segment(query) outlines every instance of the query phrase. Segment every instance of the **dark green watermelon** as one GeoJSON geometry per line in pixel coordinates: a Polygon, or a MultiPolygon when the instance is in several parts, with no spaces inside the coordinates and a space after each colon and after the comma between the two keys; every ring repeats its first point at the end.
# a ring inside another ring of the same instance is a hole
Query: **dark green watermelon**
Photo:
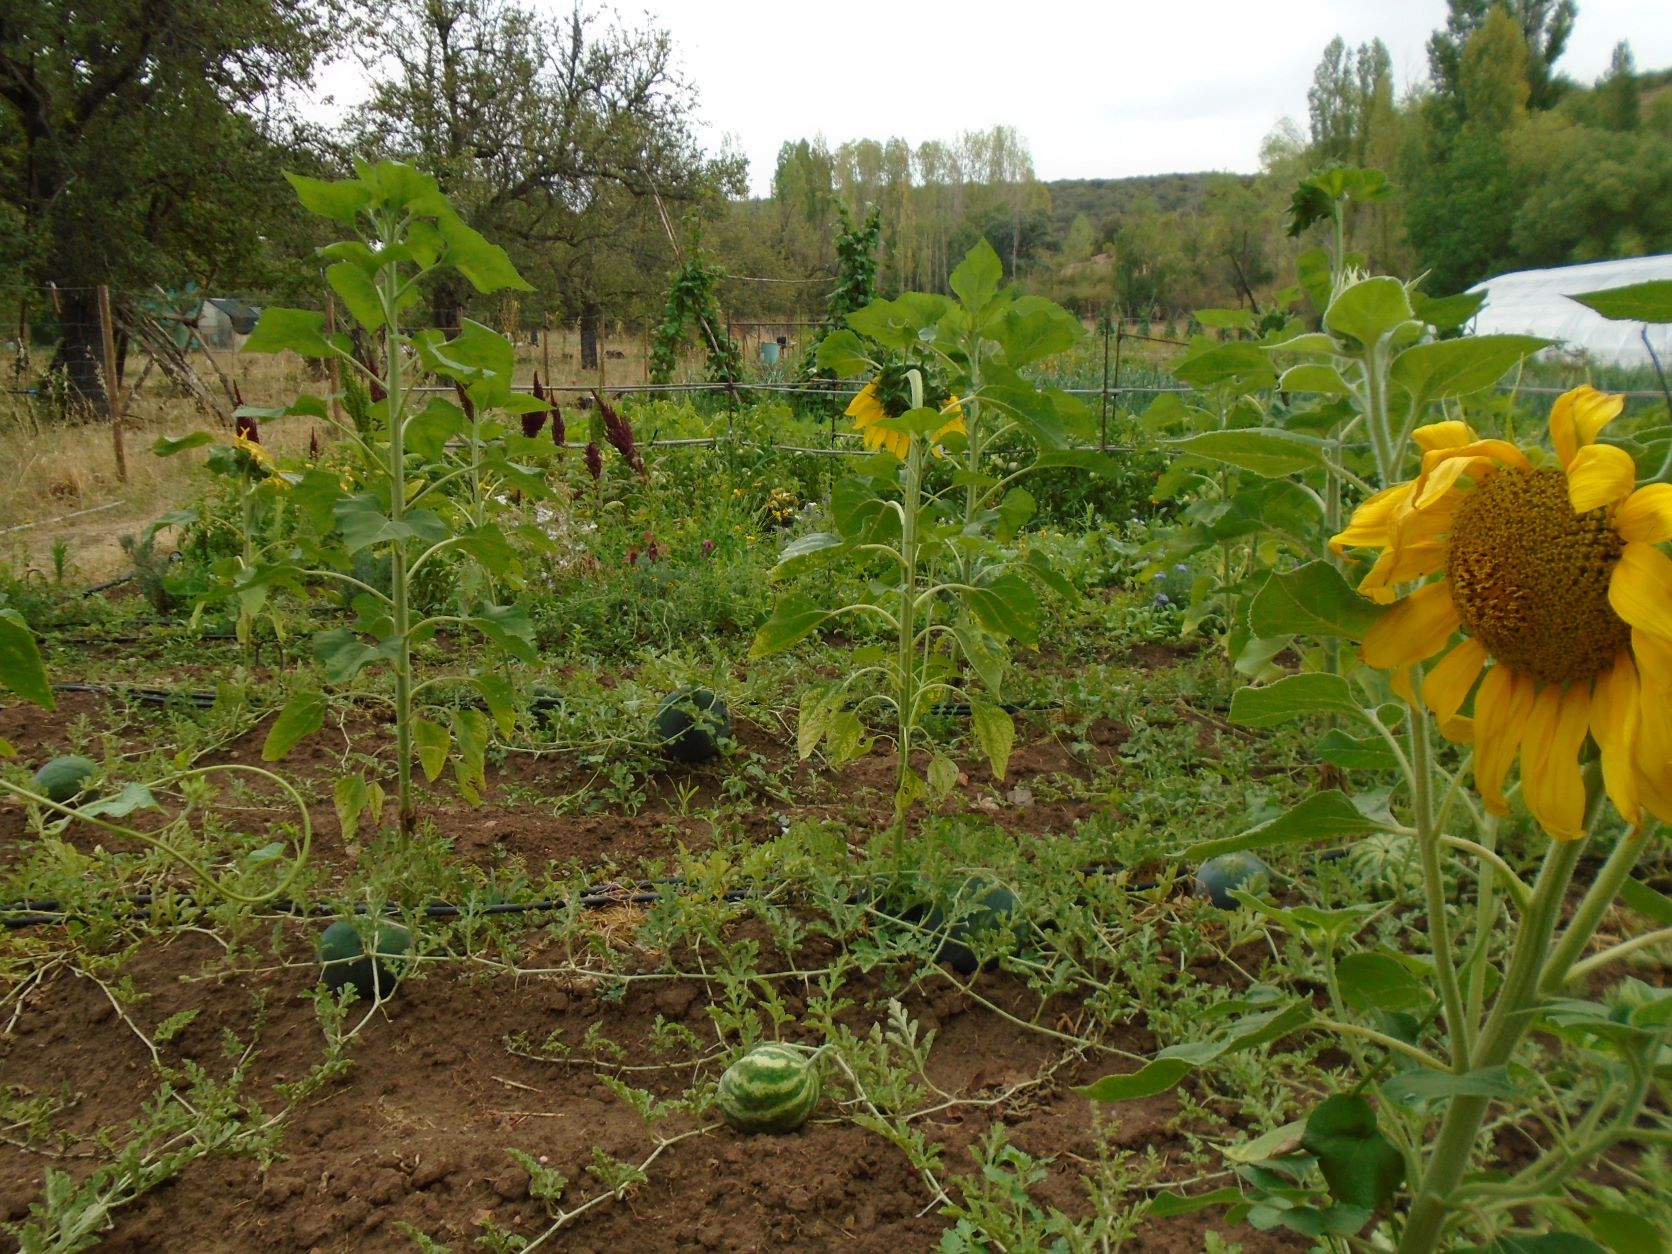
{"type": "Polygon", "coordinates": [[[951,965],[956,972],[965,976],[975,974],[980,964],[971,942],[978,938],[1009,930],[1020,947],[1024,936],[1024,926],[1019,917],[1020,901],[1008,888],[973,876],[963,883],[945,909],[946,916],[956,916],[937,955],[937,960],[951,965]]]}
{"type": "Polygon", "coordinates": [[[657,741],[668,755],[678,761],[694,764],[709,761],[721,755],[722,742],[731,738],[732,724],[725,703],[706,688],[687,686],[669,695],[659,705],[653,721],[653,731],[657,741]]]}
{"type": "Polygon", "coordinates": [[[321,979],[334,995],[346,987],[353,987],[360,999],[369,1001],[380,995],[385,999],[394,992],[409,963],[413,948],[411,933],[404,927],[388,920],[375,923],[376,961],[366,955],[361,931],[354,920],[338,920],[327,928],[320,941],[319,954],[322,966],[321,979]]]}
{"type": "Polygon", "coordinates": [[[1216,906],[1223,909],[1237,909],[1241,903],[1230,894],[1239,888],[1256,893],[1270,882],[1270,868],[1257,857],[1248,851],[1236,851],[1214,857],[1202,865],[1195,878],[1195,891],[1198,896],[1205,896],[1216,906]]]}
{"type": "Polygon", "coordinates": [[[77,755],[64,755],[52,759],[37,769],[30,781],[31,789],[56,803],[67,804],[81,793],[88,779],[98,771],[98,765],[88,758],[77,755]]]}

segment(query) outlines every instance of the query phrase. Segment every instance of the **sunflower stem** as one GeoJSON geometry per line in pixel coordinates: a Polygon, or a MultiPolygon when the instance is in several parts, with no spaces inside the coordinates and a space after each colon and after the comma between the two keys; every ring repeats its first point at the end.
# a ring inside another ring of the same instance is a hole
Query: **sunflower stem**
{"type": "MultiPolygon", "coordinates": [[[[398,817],[401,831],[410,836],[417,826],[412,777],[413,727],[408,548],[406,540],[396,539],[391,546],[391,632],[396,650],[393,665],[396,740],[398,817]]],[[[406,399],[402,369],[398,263],[388,260],[383,271],[380,298],[385,324],[385,357],[390,525],[398,534],[407,508],[406,496],[403,410],[406,399]]],[[[398,243],[402,225],[390,219],[383,221],[381,243],[386,251],[398,243]]]]}
{"type": "MultiPolygon", "coordinates": [[[[907,824],[911,737],[918,712],[917,660],[915,655],[918,570],[918,516],[921,503],[922,469],[924,440],[912,434],[907,451],[901,515],[901,588],[898,614],[897,673],[897,779],[893,839],[893,867],[896,880],[902,872],[907,824]]],[[[922,376],[915,370],[910,373],[913,409],[922,406],[922,376]]]]}
{"type": "MultiPolygon", "coordinates": [[[[1592,884],[1576,908],[1565,930],[1542,970],[1539,985],[1540,993],[1547,996],[1559,993],[1571,980],[1577,969],[1575,965],[1582,951],[1590,942],[1607,911],[1612,905],[1648,843],[1643,831],[1633,834],[1628,831],[1621,836],[1592,884]]],[[[1597,781],[1587,780],[1595,786],[1597,781]]]]}
{"type": "Polygon", "coordinates": [[[1567,973],[1568,983],[1579,980],[1640,950],[1660,945],[1672,944],[1672,926],[1641,934],[1604,949],[1573,965],[1567,973]]]}
{"type": "Polygon", "coordinates": [[[1432,788],[1434,769],[1429,718],[1419,701],[1409,705],[1413,795],[1418,846],[1420,854],[1429,929],[1433,944],[1436,977],[1446,1018],[1453,1072],[1461,1073],[1467,1069],[1474,1038],[1474,1023],[1467,1017],[1458,977],[1440,855],[1441,839],[1435,821],[1432,788]]]}
{"type": "MultiPolygon", "coordinates": [[[[1507,970],[1497,998],[1473,1052],[1465,1060],[1467,1068],[1478,1070],[1505,1064],[1531,1024],[1528,1010],[1537,993],[1538,981],[1567,886],[1583,842],[1552,842],[1534,887],[1531,905],[1522,917],[1507,970]]],[[[1466,1170],[1491,1098],[1464,1094],[1451,1099],[1398,1245],[1398,1254],[1430,1254],[1440,1248],[1453,1193],[1466,1170]]]]}

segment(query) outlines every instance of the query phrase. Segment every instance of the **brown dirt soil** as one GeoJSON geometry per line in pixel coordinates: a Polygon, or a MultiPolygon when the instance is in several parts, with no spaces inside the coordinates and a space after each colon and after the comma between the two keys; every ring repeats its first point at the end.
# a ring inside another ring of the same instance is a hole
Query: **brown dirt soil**
{"type": "MultiPolygon", "coordinates": [[[[101,1248],[118,1251],[415,1250],[404,1224],[462,1251],[489,1225],[530,1238],[552,1222],[508,1148],[521,1150],[570,1180],[563,1201],[570,1209],[606,1191],[586,1169],[596,1150],[637,1165],[657,1146],[642,1120],[598,1078],[610,1074],[669,1099],[719,1077],[714,1011],[723,1011],[723,990],[696,953],[667,955],[632,947],[643,909],[626,904],[588,915],[580,942],[609,947],[633,978],[607,983],[577,973],[563,928],[526,921],[464,957],[423,963],[347,1048],[353,1066],[288,1109],[268,1155],[202,1156],[115,1214],[101,1248]],[[652,1043],[658,1022],[694,1034],[670,1055],[652,1043]],[[554,1031],[569,1048],[559,1057],[539,1052],[554,1031]],[[616,1047],[584,1048],[589,1031],[616,1047]]],[[[195,1064],[214,1080],[228,1080],[243,1050],[254,1051],[235,1104],[247,1126],[291,1105],[277,1086],[297,1083],[323,1060],[326,1045],[312,999],[316,922],[258,921],[239,934],[206,926],[156,930],[110,963],[89,952],[77,927],[42,927],[11,937],[12,966],[1,970],[0,1073],[11,1102],[44,1101],[53,1107],[50,1132],[0,1120],[0,1220],[24,1220],[49,1167],[82,1179],[131,1134],[124,1126],[155,1098],[160,1078],[195,1064]],[[188,1011],[196,1016],[151,1053],[158,1026],[188,1011]]],[[[647,1166],[647,1180],[587,1210],[542,1247],[574,1251],[933,1250],[947,1224],[928,1185],[890,1142],[855,1123],[851,1089],[831,1083],[813,1122],[788,1136],[743,1136],[717,1125],[672,1143],[647,1166]]],[[[1042,1005],[1020,980],[999,971],[977,974],[967,993],[943,968],[913,980],[881,967],[843,987],[857,1003],[840,1017],[863,1036],[892,995],[934,1040],[926,1076],[949,1101],[912,1125],[944,1149],[943,1178],[970,1172],[969,1147],[1000,1122],[1014,1145],[1052,1162],[1035,1200],[1083,1215],[1100,1146],[1181,1160],[1203,1128],[1182,1126],[1174,1095],[1113,1107],[1110,1131],[1069,1087],[1130,1066],[1114,1054],[1062,1053],[1063,1041],[1028,1025],[1071,1021],[1081,1006],[1042,1005]]],[[[587,785],[587,768],[561,756],[512,755],[491,777],[485,806],[475,810],[438,791],[424,805],[460,860],[478,864],[596,868],[600,877],[712,843],[707,823],[682,816],[672,775],[650,778],[638,813],[571,813],[553,800],[587,785]]],[[[1061,738],[1031,737],[1002,786],[972,765],[956,804],[1042,838],[1067,830],[1092,809],[1062,785],[1114,764],[1126,729],[1104,722],[1085,733],[1084,761],[1061,738]]],[[[793,765],[783,730],[742,725],[740,746],[794,780],[795,805],[762,797],[758,834],[775,834],[778,814],[880,823],[893,765],[876,757],[835,772],[793,765]]],[[[156,735],[153,713],[97,694],[69,694],[52,715],[16,704],[0,708],[0,731],[31,763],[63,749],[73,723],[104,730],[134,748],[156,735]]],[[[308,791],[317,830],[313,860],[329,872],[354,866],[363,850],[343,843],[328,796],[347,746],[371,752],[388,738],[373,719],[353,713],[346,725],[308,741],[283,765],[308,791]]],[[[1126,1248],[1170,1254],[1201,1249],[1206,1230],[1223,1230],[1250,1254],[1307,1248],[1293,1236],[1224,1228],[1212,1212],[1145,1224],[1126,1248]]],[[[761,971],[823,968],[837,947],[815,937],[788,963],[761,928],[761,971]]],[[[0,802],[0,862],[16,863],[28,835],[20,805],[0,802]]],[[[793,1040],[814,985],[786,975],[774,981],[788,1016],[782,1035],[793,1040]]],[[[207,761],[258,763],[265,723],[210,754],[207,761]]],[[[1140,1027],[1113,1027],[1103,1045],[1141,1055],[1156,1044],[1140,1027]]],[[[248,829],[273,793],[255,787],[226,818],[248,829]]],[[[698,808],[719,796],[726,774],[720,765],[694,772],[698,808]]],[[[75,828],[67,836],[83,853],[123,843],[75,828]]],[[[688,1114],[657,1126],[665,1136],[700,1128],[688,1114]]],[[[100,952],[118,952],[122,938],[103,937],[100,952]]]]}

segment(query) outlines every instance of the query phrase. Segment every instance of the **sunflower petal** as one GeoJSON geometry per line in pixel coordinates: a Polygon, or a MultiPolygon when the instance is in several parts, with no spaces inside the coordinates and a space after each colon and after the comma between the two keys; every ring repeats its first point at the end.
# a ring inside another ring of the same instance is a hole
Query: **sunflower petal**
{"type": "Polygon", "coordinates": [[[1629,652],[1621,651],[1613,666],[1596,680],[1591,707],[1591,732],[1599,747],[1605,788],[1611,800],[1632,831],[1636,831],[1641,819],[1635,749],[1640,718],[1640,688],[1638,672],[1629,652]]]}
{"type": "Polygon", "coordinates": [[[1615,517],[1615,526],[1620,535],[1629,542],[1660,544],[1672,538],[1672,483],[1654,483],[1634,491],[1620,507],[1615,517]]]}
{"type": "MultiPolygon", "coordinates": [[[[1432,455],[1424,455],[1425,469],[1418,481],[1418,492],[1414,505],[1417,510],[1427,509],[1455,488],[1458,481],[1464,477],[1481,478],[1489,471],[1495,473],[1498,468],[1496,458],[1479,454],[1465,455],[1460,450],[1444,452],[1437,458],[1432,455]],[[1425,465],[1434,457],[1432,467],[1425,465]]],[[[1523,464],[1516,468],[1524,468],[1525,460],[1513,446],[1501,441],[1476,443],[1497,443],[1514,452],[1523,464]]]]}
{"type": "Polygon", "coordinates": [[[1424,586],[1397,604],[1369,628],[1361,652],[1370,665],[1385,669],[1425,660],[1439,652],[1461,624],[1448,583],[1442,580],[1424,586]]]}
{"type": "Polygon", "coordinates": [[[1657,635],[1663,635],[1672,630],[1672,560],[1651,544],[1628,541],[1610,577],[1608,595],[1610,604],[1620,617],[1632,626],[1657,635]]]}
{"type": "Polygon", "coordinates": [[[1500,439],[1491,438],[1476,440],[1464,445],[1443,448],[1424,453],[1422,460],[1422,471],[1425,476],[1438,466],[1448,461],[1460,459],[1469,460],[1483,458],[1521,469],[1531,469],[1531,464],[1524,453],[1514,443],[1500,439]]]}
{"type": "Polygon", "coordinates": [[[1629,454],[1616,446],[1591,444],[1581,448],[1567,468],[1570,504],[1576,513],[1582,514],[1602,506],[1625,501],[1632,495],[1637,469],[1629,454]]]}
{"type": "Polygon", "coordinates": [[[1602,428],[1622,411],[1624,396],[1603,393],[1585,384],[1562,395],[1553,405],[1550,420],[1550,433],[1555,450],[1563,467],[1570,466],[1579,449],[1592,443],[1602,428]]]}
{"type": "Polygon", "coordinates": [[[1639,707],[1639,723],[1634,758],[1638,773],[1637,781],[1643,806],[1664,822],[1672,822],[1672,702],[1643,699],[1639,707]]]}
{"type": "Polygon", "coordinates": [[[1388,604],[1394,601],[1397,586],[1439,572],[1444,568],[1447,547],[1445,539],[1432,539],[1385,548],[1358,586],[1358,592],[1380,604],[1388,604]]]}
{"type": "Polygon", "coordinates": [[[878,395],[876,380],[871,380],[851,400],[845,410],[845,416],[854,418],[859,425],[867,425],[886,415],[878,395]]]}
{"type": "Polygon", "coordinates": [[[1517,752],[1533,700],[1533,680],[1517,676],[1506,667],[1494,666],[1486,672],[1476,699],[1474,720],[1475,738],[1474,774],[1477,789],[1488,812],[1505,817],[1510,810],[1503,793],[1503,780],[1517,752]]]}
{"type": "Polygon", "coordinates": [[[1660,704],[1672,705],[1672,640],[1653,631],[1634,628],[1632,632],[1632,651],[1641,679],[1640,686],[1645,695],[1660,704]]]}
{"type": "Polygon", "coordinates": [[[1464,447],[1479,438],[1468,424],[1457,420],[1449,420],[1419,427],[1412,433],[1412,439],[1424,453],[1444,449],[1464,447]]]}
{"type": "Polygon", "coordinates": [[[1553,839],[1564,841],[1581,839],[1585,833],[1586,789],[1577,758],[1590,724],[1591,690],[1588,686],[1547,684],[1537,696],[1529,719],[1522,760],[1522,792],[1529,811],[1553,839]]]}
{"type": "Polygon", "coordinates": [[[1424,676],[1422,689],[1424,701],[1434,713],[1442,728],[1453,720],[1481,674],[1488,656],[1486,645],[1470,637],[1462,641],[1424,676]]]}
{"type": "Polygon", "coordinates": [[[1361,503],[1354,512],[1346,528],[1331,538],[1330,545],[1334,552],[1339,553],[1350,547],[1384,547],[1391,543],[1395,518],[1401,508],[1406,506],[1415,486],[1413,482],[1406,482],[1381,490],[1361,503]]]}

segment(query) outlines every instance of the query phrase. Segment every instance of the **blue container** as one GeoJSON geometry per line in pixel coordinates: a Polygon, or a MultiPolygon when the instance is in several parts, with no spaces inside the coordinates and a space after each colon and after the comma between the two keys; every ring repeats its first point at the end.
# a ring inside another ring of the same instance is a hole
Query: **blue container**
{"type": "Polygon", "coordinates": [[[778,362],[780,349],[778,343],[769,341],[760,344],[760,355],[762,362],[769,365],[778,362]]]}

